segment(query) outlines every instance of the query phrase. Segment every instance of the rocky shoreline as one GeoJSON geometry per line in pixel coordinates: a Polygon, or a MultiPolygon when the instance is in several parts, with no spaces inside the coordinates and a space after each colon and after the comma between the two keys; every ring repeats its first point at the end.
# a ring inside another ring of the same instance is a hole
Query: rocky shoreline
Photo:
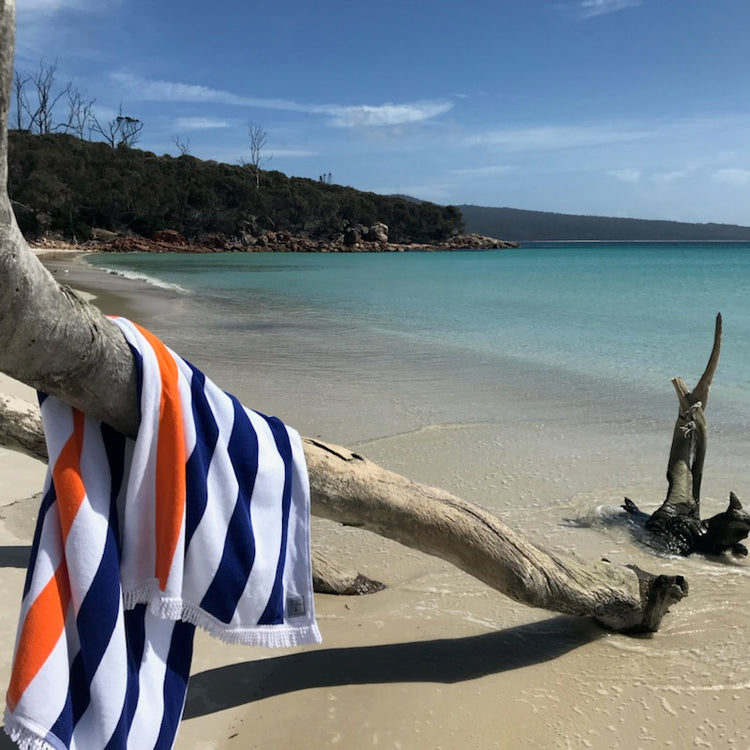
{"type": "Polygon", "coordinates": [[[457,235],[445,241],[430,244],[420,243],[392,243],[387,240],[387,235],[372,233],[373,239],[361,233],[344,235],[334,240],[319,240],[293,235],[284,231],[274,232],[270,231],[256,237],[231,238],[221,235],[206,235],[198,242],[188,240],[178,232],[171,230],[162,230],[154,233],[150,238],[120,235],[99,230],[91,241],[76,244],[50,237],[31,243],[34,248],[41,250],[65,247],[72,250],[104,252],[202,253],[233,252],[395,252],[422,251],[449,251],[471,249],[502,249],[519,247],[518,243],[510,242],[473,233],[457,235]]]}

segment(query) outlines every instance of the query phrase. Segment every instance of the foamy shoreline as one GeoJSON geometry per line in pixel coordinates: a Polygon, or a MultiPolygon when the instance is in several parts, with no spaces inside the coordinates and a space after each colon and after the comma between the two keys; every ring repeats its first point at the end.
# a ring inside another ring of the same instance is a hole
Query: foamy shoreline
{"type": "MultiPolygon", "coordinates": [[[[360,531],[315,520],[313,532],[344,564],[385,581],[389,588],[378,594],[357,598],[315,597],[324,642],[321,647],[276,652],[225,646],[199,636],[185,716],[177,742],[178,748],[339,747],[384,747],[423,750],[477,748],[619,748],[684,746],[747,747],[750,728],[745,709],[750,693],[750,670],[747,666],[748,619],[743,609],[749,579],[745,565],[656,558],[624,538],[564,526],[563,517],[602,505],[615,508],[624,488],[652,496],[660,491],[668,435],[636,435],[624,442],[601,443],[608,430],[592,425],[588,428],[530,413],[503,426],[446,424],[407,434],[379,436],[367,431],[367,403],[350,417],[363,423],[357,431],[366,454],[422,481],[445,486],[474,500],[492,496],[539,541],[589,557],[603,556],[666,573],[683,572],[691,579],[691,595],[665,620],[663,630],[651,640],[605,633],[589,620],[561,616],[520,606],[443,563],[360,531]],[[485,446],[489,444],[497,465],[487,465],[485,446]]],[[[42,465],[0,448],[0,590],[8,603],[0,616],[0,632],[6,645],[13,642],[23,576],[21,561],[30,541],[32,503],[13,504],[41,487],[42,465]]],[[[72,261],[44,258],[58,278],[93,295],[105,311],[155,320],[176,301],[174,294],[72,261]]],[[[0,391],[33,399],[32,391],[0,378],[0,391]]],[[[7,683],[11,655],[9,644],[0,656],[1,679],[7,683]]],[[[260,399],[266,384],[253,385],[260,399]]]]}

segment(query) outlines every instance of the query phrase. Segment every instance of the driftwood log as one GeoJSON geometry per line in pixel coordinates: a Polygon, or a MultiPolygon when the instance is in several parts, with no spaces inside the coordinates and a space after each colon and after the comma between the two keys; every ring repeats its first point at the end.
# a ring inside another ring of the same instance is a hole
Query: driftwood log
{"type": "MultiPolygon", "coordinates": [[[[375,465],[345,449],[307,439],[305,449],[311,484],[313,513],[341,523],[358,526],[445,559],[503,593],[523,603],[560,612],[594,617],[602,624],[621,631],[656,631],[669,607],[688,593],[684,577],[656,575],[603,562],[588,562],[544,551],[485,511],[442,490],[417,484],[375,465]]],[[[7,193],[7,120],[12,72],[15,3],[11,0],[0,0],[0,297],[0,371],[63,400],[82,411],[106,422],[122,433],[133,437],[139,428],[135,368],[128,346],[118,329],[95,308],[80,299],[70,290],[59,286],[29,250],[17,226],[7,193]]]]}
{"type": "Polygon", "coordinates": [[[677,394],[679,406],[667,466],[667,495],[661,506],[650,516],[640,510],[632,500],[626,497],[622,507],[650,533],[654,545],[668,552],[687,556],[693,553],[716,555],[728,551],[736,555],[747,555],[747,549],[741,542],[750,533],[750,515],[745,511],[736,495],[731,492],[727,510],[706,520],[700,518],[700,494],[707,443],[707,425],[706,412],[710,388],[719,362],[722,334],[722,319],[719,313],[716,318],[713,347],[704,372],[695,388],[691,392],[683,378],[673,378],[672,382],[677,394]]]}

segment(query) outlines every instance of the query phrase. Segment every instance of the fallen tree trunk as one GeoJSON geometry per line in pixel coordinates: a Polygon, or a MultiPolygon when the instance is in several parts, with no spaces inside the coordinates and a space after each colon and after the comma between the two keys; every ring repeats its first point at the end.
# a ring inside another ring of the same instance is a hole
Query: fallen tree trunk
{"type": "MultiPolygon", "coordinates": [[[[682,577],[657,576],[604,563],[590,563],[547,553],[524,539],[487,512],[439,489],[424,487],[374,465],[347,450],[308,439],[304,445],[309,468],[314,513],[336,521],[359,526],[447,560],[519,602],[561,612],[595,617],[605,625],[620,630],[656,630],[670,605],[687,595],[687,584],[682,577]]],[[[135,367],[128,347],[118,329],[97,310],[57,283],[31,254],[16,225],[7,194],[7,118],[12,69],[14,1],[0,0],[0,204],[0,371],[59,398],[132,437],[139,427],[135,367]]]]}
{"type": "Polygon", "coordinates": [[[623,568],[604,562],[585,562],[569,555],[562,556],[544,551],[486,511],[441,489],[420,484],[387,470],[344,448],[309,439],[304,440],[315,514],[335,521],[355,525],[450,562],[491,587],[524,604],[569,614],[593,616],[603,624],[617,630],[656,630],[669,606],[687,594],[687,582],[680,576],[654,576],[634,568],[623,568]]]}

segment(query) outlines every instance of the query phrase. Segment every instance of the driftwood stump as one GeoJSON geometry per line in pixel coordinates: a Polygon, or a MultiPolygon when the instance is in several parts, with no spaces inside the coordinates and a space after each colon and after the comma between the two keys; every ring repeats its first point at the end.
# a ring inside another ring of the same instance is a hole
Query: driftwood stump
{"type": "Polygon", "coordinates": [[[666,473],[668,485],[667,495],[661,506],[650,516],[640,510],[632,500],[626,497],[622,507],[649,531],[656,546],[667,552],[688,556],[693,553],[716,555],[728,551],[736,555],[747,555],[747,549],[741,542],[750,533],[750,515],[744,511],[738,497],[732,491],[727,510],[706,520],[700,518],[700,493],[707,443],[707,427],[706,412],[710,388],[717,368],[720,354],[722,333],[722,319],[720,314],[716,316],[713,348],[704,372],[695,388],[691,391],[684,380],[678,377],[671,379],[679,401],[678,415],[675,424],[666,473]]]}

